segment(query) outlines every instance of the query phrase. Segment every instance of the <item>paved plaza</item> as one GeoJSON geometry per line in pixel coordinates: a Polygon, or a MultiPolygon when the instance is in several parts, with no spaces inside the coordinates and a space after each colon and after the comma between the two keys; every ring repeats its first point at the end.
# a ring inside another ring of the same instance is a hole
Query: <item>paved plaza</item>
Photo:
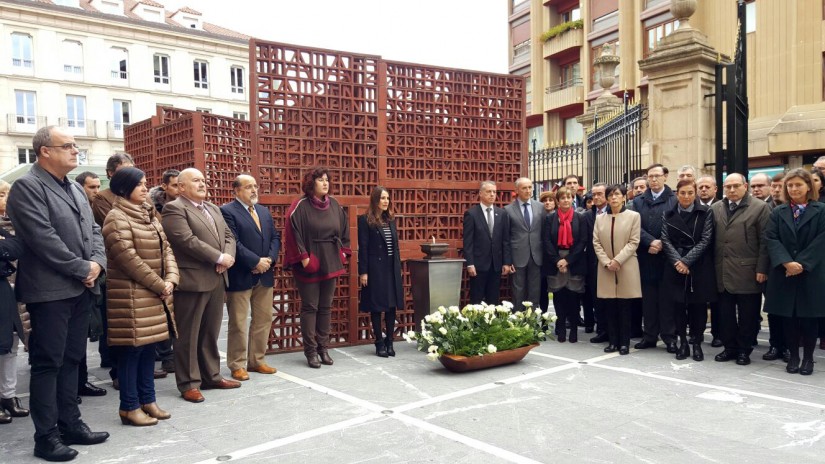
{"type": "MultiPolygon", "coordinates": [[[[302,463],[496,463],[500,462],[605,463],[825,463],[825,351],[818,350],[814,376],[787,375],[783,363],[760,360],[767,347],[767,333],[763,331],[749,367],[712,361],[718,351],[705,344],[706,362],[677,361],[663,349],[632,351],[629,356],[602,353],[603,345],[546,342],[517,364],[462,374],[451,374],[409,344],[396,342],[397,358],[376,358],[372,345],[331,350],[336,365],[315,370],[307,367],[302,352],[268,356],[268,361],[280,371],[270,376],[253,373],[239,390],[205,390],[206,402],[194,405],[180,399],[172,376],[156,381],[159,405],[172,413],[173,418],[148,428],[123,427],[118,418],[118,397],[100,364],[95,345],[89,344],[90,375],[95,383],[110,390],[106,397],[85,397],[81,406],[84,420],[95,430],[108,430],[112,436],[104,445],[75,447],[80,453],[75,463],[215,463],[219,462],[302,463]]],[[[0,463],[44,462],[32,457],[32,422],[28,417],[0,427],[0,463]]],[[[28,372],[25,353],[20,352],[18,391],[28,406],[28,372]]]]}

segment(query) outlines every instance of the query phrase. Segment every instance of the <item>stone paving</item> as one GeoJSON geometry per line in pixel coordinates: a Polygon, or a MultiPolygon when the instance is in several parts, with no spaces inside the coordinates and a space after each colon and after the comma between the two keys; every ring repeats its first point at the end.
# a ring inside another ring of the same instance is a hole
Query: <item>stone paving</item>
{"type": "MultiPolygon", "coordinates": [[[[397,358],[377,358],[371,345],[332,350],[335,366],[309,369],[301,352],[268,356],[268,361],[280,371],[270,376],[253,373],[239,390],[205,390],[206,402],[194,405],[180,399],[172,377],[156,381],[159,404],[174,416],[147,429],[122,426],[117,416],[118,398],[99,363],[96,346],[89,345],[90,376],[95,383],[110,390],[106,397],[84,399],[80,409],[93,430],[107,430],[113,435],[104,445],[75,447],[80,453],[75,463],[186,463],[249,462],[310,463],[417,462],[480,463],[514,462],[672,463],[825,462],[825,372],[824,351],[818,350],[814,376],[787,375],[783,363],[760,360],[767,347],[767,334],[763,331],[749,367],[712,361],[718,350],[705,345],[706,362],[677,361],[661,347],[624,355],[602,353],[603,345],[591,345],[581,330],[579,344],[545,342],[518,364],[462,374],[451,374],[403,341],[396,342],[397,358]]],[[[0,463],[42,462],[32,457],[32,422],[26,417],[0,427],[0,463]]],[[[25,353],[20,352],[18,391],[28,405],[28,372],[25,353]]]]}

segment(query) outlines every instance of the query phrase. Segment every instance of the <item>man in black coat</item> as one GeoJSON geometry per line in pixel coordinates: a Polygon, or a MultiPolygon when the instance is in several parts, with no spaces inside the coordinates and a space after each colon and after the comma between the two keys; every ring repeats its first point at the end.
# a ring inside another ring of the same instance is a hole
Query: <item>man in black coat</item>
{"type": "MultiPolygon", "coordinates": [[[[594,311],[596,327],[596,336],[590,339],[590,343],[602,343],[608,341],[608,335],[607,320],[600,303],[600,300],[596,297],[597,281],[597,271],[598,261],[595,254],[592,243],[593,231],[596,217],[606,212],[609,207],[606,202],[605,192],[607,185],[604,183],[597,183],[592,186],[591,192],[593,200],[593,207],[584,213],[587,226],[587,234],[588,240],[586,252],[588,266],[585,287],[585,305],[591,305],[594,311]]],[[[585,316],[588,312],[585,308],[585,316]]],[[[586,327],[588,321],[585,319],[586,327]]]]}
{"type": "Polygon", "coordinates": [[[494,206],[497,192],[496,185],[493,181],[483,181],[480,186],[479,195],[480,204],[472,207],[463,216],[463,252],[470,281],[470,303],[477,304],[483,301],[489,304],[499,304],[501,277],[507,275],[512,261],[510,247],[510,229],[509,218],[504,209],[494,206]]]}
{"type": "MultiPolygon", "coordinates": [[[[700,204],[704,206],[709,207],[718,201],[716,197],[718,188],[715,178],[709,175],[702,175],[697,180],[697,195],[700,204]]],[[[715,348],[723,346],[721,338],[721,329],[720,314],[718,302],[709,303],[711,318],[711,331],[712,337],[711,346],[715,348]]]]}
{"type": "Polygon", "coordinates": [[[653,164],[647,170],[648,188],[644,193],[633,200],[634,211],[641,215],[641,237],[638,254],[643,296],[642,305],[644,324],[644,339],[635,345],[636,349],[654,348],[660,335],[669,353],[676,353],[674,314],[670,306],[665,303],[667,295],[662,289],[660,282],[665,263],[665,258],[662,249],[661,234],[663,222],[663,213],[676,207],[677,200],[670,187],[666,185],[667,175],[665,168],[660,164],[653,164]]]}
{"type": "Polygon", "coordinates": [[[258,204],[258,184],[251,175],[239,175],[233,183],[236,200],[221,206],[221,214],[236,240],[236,263],[228,271],[227,303],[228,321],[227,350],[227,364],[234,379],[240,381],[249,380],[248,371],[274,375],[276,369],[267,365],[265,356],[272,320],[274,277],[272,268],[277,259],[281,243],[281,235],[275,228],[272,216],[268,209],[258,204]],[[251,309],[251,322],[246,322],[251,309]]]}

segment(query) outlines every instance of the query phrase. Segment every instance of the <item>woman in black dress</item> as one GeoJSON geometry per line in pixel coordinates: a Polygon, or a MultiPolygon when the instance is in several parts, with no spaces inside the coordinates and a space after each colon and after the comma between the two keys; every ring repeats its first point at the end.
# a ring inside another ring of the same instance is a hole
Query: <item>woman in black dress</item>
{"type": "Polygon", "coordinates": [[[404,301],[401,277],[401,264],[399,252],[397,229],[391,204],[389,192],[383,187],[378,186],[371,192],[369,209],[366,214],[358,216],[358,269],[361,294],[359,310],[370,313],[373,331],[375,338],[376,355],[380,357],[396,356],[393,346],[393,334],[395,330],[396,310],[403,309],[404,301]],[[381,317],[384,313],[385,338],[381,337],[382,332],[381,317]]]}

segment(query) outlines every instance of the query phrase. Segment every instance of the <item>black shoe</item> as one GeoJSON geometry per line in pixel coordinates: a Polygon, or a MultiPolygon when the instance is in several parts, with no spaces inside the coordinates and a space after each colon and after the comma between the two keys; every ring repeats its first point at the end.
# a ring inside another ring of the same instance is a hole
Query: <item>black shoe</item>
{"type": "Polygon", "coordinates": [[[606,347],[605,347],[603,351],[606,353],[611,353],[615,352],[619,350],[619,348],[615,345],[614,345],[611,344],[606,347]]]}
{"type": "Polygon", "coordinates": [[[5,410],[1,409],[0,410],[0,424],[7,424],[12,423],[13,419],[5,410]]]}
{"type": "Polygon", "coordinates": [[[376,352],[376,356],[384,358],[387,358],[388,356],[385,344],[382,342],[375,342],[376,352]]]}
{"type": "Polygon", "coordinates": [[[667,342],[665,343],[666,347],[666,351],[669,353],[673,354],[677,353],[678,349],[676,343],[674,342],[667,342]]]}
{"type": "Polygon", "coordinates": [[[749,365],[751,362],[749,355],[745,354],[740,354],[737,356],[736,363],[738,365],[749,365]]]}
{"type": "Polygon", "coordinates": [[[11,417],[25,417],[29,415],[29,410],[22,407],[20,400],[16,397],[5,399],[0,399],[0,410],[4,410],[8,412],[11,417]]]}
{"type": "Polygon", "coordinates": [[[386,349],[387,354],[391,357],[395,357],[396,355],[393,345],[393,339],[389,337],[385,337],[384,341],[386,349]]]}
{"type": "Polygon", "coordinates": [[[782,358],[785,363],[789,362],[791,358],[791,355],[790,350],[786,349],[784,349],[782,354],[782,358]]]}
{"type": "Polygon", "coordinates": [[[768,361],[772,361],[778,359],[780,355],[779,350],[775,347],[771,346],[767,352],[762,356],[762,359],[768,361]]]}
{"type": "Polygon", "coordinates": [[[799,374],[804,375],[811,375],[813,372],[813,367],[814,361],[811,359],[803,359],[801,365],[799,369],[799,374]]]}
{"type": "Polygon", "coordinates": [[[687,359],[690,355],[690,351],[688,343],[685,341],[683,341],[677,350],[675,358],[678,360],[682,360],[687,359]]]}
{"type": "Polygon", "coordinates": [[[557,334],[557,338],[556,339],[559,343],[563,343],[567,341],[566,336],[564,332],[560,333],[562,334],[557,334]]]}
{"type": "Polygon", "coordinates": [[[314,368],[316,369],[321,367],[321,363],[319,358],[318,355],[306,355],[308,365],[310,368],[314,368]]]}
{"type": "Polygon", "coordinates": [[[57,462],[61,462],[73,460],[79,453],[75,450],[70,448],[63,443],[59,437],[55,435],[47,438],[35,441],[34,456],[48,461],[57,462]]]}
{"type": "Polygon", "coordinates": [[[610,339],[609,338],[608,334],[604,333],[600,334],[598,334],[594,337],[590,338],[590,343],[602,343],[606,342],[610,339]]]}
{"type": "Polygon", "coordinates": [[[693,352],[692,359],[695,361],[700,362],[704,360],[704,356],[703,351],[701,347],[701,344],[698,343],[690,345],[693,347],[693,352]]]}
{"type": "Polygon", "coordinates": [[[629,354],[629,350],[628,346],[621,346],[619,349],[619,354],[622,355],[627,355],[629,354]]]}
{"type": "Polygon", "coordinates": [[[716,362],[726,362],[735,359],[737,356],[735,352],[725,350],[720,353],[716,355],[714,359],[715,359],[716,362]]]}
{"type": "Polygon", "coordinates": [[[332,358],[331,358],[326,350],[322,351],[319,351],[319,355],[321,364],[326,365],[333,365],[334,362],[332,358]]]}
{"type": "Polygon", "coordinates": [[[723,346],[723,342],[718,338],[713,338],[712,343],[711,341],[711,346],[715,348],[721,347],[723,346]]]}
{"type": "Polygon", "coordinates": [[[788,362],[786,368],[786,372],[790,373],[791,374],[795,374],[800,372],[800,362],[799,358],[791,358],[788,362]]]}
{"type": "Polygon", "coordinates": [[[586,326],[585,329],[585,333],[593,333],[594,331],[594,327],[592,326],[586,326]]]}
{"type": "Polygon", "coordinates": [[[107,440],[109,436],[109,432],[92,432],[85,423],[82,423],[73,430],[64,430],[60,432],[60,440],[67,446],[79,444],[80,445],[93,445],[102,443],[107,440]]]}
{"type": "Polygon", "coordinates": [[[570,332],[568,337],[569,343],[577,343],[577,328],[571,328],[570,332]]]}
{"type": "Polygon", "coordinates": [[[644,339],[640,342],[635,344],[634,347],[636,349],[641,349],[654,348],[658,345],[656,341],[652,341],[652,342],[645,339],[644,339]]]}
{"type": "Polygon", "coordinates": [[[96,386],[87,381],[85,384],[79,387],[77,392],[78,396],[105,396],[108,392],[104,389],[96,386]]]}

